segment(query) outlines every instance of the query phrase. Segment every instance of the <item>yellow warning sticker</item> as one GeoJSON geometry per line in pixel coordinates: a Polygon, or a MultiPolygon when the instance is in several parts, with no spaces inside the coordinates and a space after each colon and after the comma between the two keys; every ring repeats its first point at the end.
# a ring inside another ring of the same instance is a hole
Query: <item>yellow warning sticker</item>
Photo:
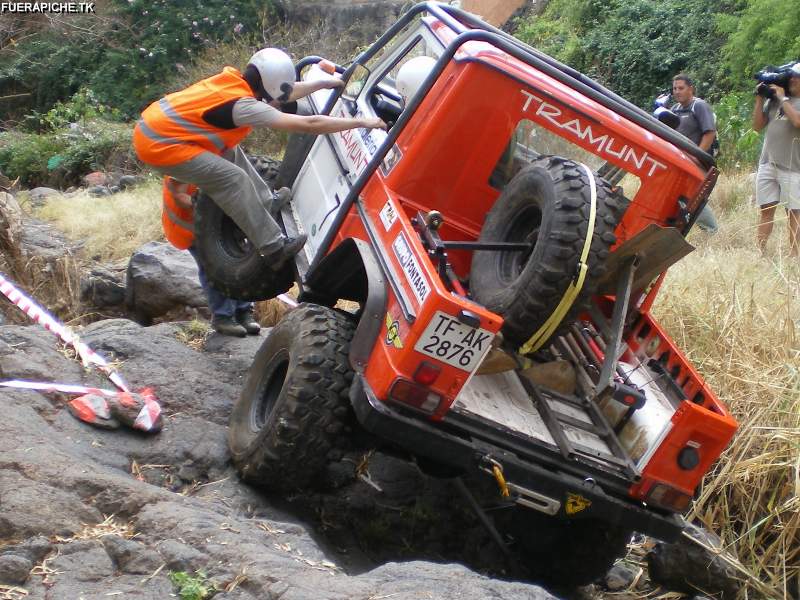
{"type": "Polygon", "coordinates": [[[591,504],[590,500],[578,494],[568,493],[565,510],[568,515],[572,515],[587,509],[591,504]]]}
{"type": "Polygon", "coordinates": [[[391,345],[398,349],[403,349],[403,344],[400,338],[400,330],[399,321],[395,319],[387,312],[386,321],[387,332],[385,342],[387,345],[391,345]]]}

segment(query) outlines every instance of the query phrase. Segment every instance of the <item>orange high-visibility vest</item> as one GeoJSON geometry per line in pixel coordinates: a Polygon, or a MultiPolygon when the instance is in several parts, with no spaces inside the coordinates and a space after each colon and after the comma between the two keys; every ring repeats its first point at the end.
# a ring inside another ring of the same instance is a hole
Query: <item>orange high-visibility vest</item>
{"type": "MultiPolygon", "coordinates": [[[[162,213],[162,224],[165,236],[170,243],[177,248],[183,250],[189,248],[194,242],[193,208],[182,208],[175,200],[167,185],[167,177],[164,177],[162,191],[163,198],[162,213]]],[[[196,186],[190,185],[187,191],[191,196],[196,190],[196,186]]]]}
{"type": "Polygon", "coordinates": [[[200,81],[181,91],[170,94],[146,108],[134,129],[133,144],[139,159],[148,164],[156,166],[168,166],[188,161],[205,151],[219,155],[240,143],[251,131],[252,127],[237,127],[233,129],[222,129],[211,125],[203,120],[203,113],[230,101],[246,97],[253,97],[253,92],[238,70],[226,66],[222,73],[200,81]]]}

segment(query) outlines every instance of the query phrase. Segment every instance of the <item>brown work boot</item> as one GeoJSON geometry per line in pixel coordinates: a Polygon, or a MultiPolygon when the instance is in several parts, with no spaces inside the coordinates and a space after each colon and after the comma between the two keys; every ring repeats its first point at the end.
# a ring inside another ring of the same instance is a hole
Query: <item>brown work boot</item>
{"type": "Polygon", "coordinates": [[[247,334],[247,330],[232,317],[228,316],[214,316],[211,321],[211,325],[214,330],[222,335],[237,337],[245,337],[247,334]]]}
{"type": "Polygon", "coordinates": [[[252,309],[239,311],[236,314],[236,321],[246,330],[247,334],[253,335],[257,335],[260,333],[261,327],[259,323],[255,320],[252,309]]]}
{"type": "Polygon", "coordinates": [[[272,202],[270,208],[270,213],[274,216],[280,213],[284,207],[290,203],[292,197],[291,190],[287,187],[283,187],[273,193],[272,202]]]}
{"type": "Polygon", "coordinates": [[[283,244],[279,249],[266,252],[260,251],[261,256],[272,270],[278,271],[302,249],[307,240],[307,234],[302,234],[295,237],[287,237],[283,238],[283,244]]]}

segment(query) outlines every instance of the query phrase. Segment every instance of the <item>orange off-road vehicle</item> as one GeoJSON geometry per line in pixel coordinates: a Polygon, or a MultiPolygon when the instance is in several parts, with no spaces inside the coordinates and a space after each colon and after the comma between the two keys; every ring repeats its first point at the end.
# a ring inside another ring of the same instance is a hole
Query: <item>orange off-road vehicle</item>
{"type": "MultiPolygon", "coordinates": [[[[293,200],[281,215],[287,233],[306,232],[309,242],[293,266],[277,274],[265,270],[233,225],[200,198],[196,219],[218,232],[219,268],[209,276],[230,294],[254,298],[273,297],[297,281],[301,304],[272,329],[257,355],[231,419],[229,442],[234,462],[244,479],[278,490],[298,489],[316,482],[340,436],[358,426],[407,450],[430,472],[479,475],[494,487],[503,510],[477,511],[499,545],[524,560],[536,575],[581,584],[599,577],[623,551],[634,530],[666,540],[676,539],[696,488],[736,431],[736,421],[649,312],[668,266],[692,250],[684,238],[712,190],[717,174],[712,158],[675,131],[592,80],[458,9],[429,1],[416,6],[346,68],[336,67],[348,83],[344,91],[321,90],[304,101],[299,110],[319,114],[379,116],[392,126],[386,131],[353,130],[314,138],[292,137],[276,185],[291,185],[293,200]],[[435,65],[416,95],[404,101],[394,85],[399,67],[412,57],[433,56],[435,65]]],[[[297,63],[304,79],[321,76],[318,56],[297,63]]]]}

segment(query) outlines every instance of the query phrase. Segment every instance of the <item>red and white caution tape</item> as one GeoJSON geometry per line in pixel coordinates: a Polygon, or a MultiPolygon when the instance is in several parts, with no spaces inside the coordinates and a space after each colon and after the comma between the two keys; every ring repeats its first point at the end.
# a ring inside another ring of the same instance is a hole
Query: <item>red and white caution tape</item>
{"type": "Polygon", "coordinates": [[[92,393],[99,394],[110,397],[117,396],[120,392],[116,390],[112,390],[106,389],[67,384],[34,382],[19,380],[0,381],[0,386],[21,389],[54,392],[60,392],[70,394],[81,394],[92,393]]]}
{"type": "Polygon", "coordinates": [[[286,294],[282,294],[277,297],[277,299],[281,301],[287,305],[293,308],[297,307],[298,305],[297,301],[296,301],[292,298],[286,294]]]}
{"type": "Polygon", "coordinates": [[[43,383],[20,380],[0,381],[0,387],[72,394],[81,396],[67,403],[71,413],[81,420],[91,424],[106,427],[117,427],[122,423],[145,432],[157,432],[162,428],[161,408],[152,390],[146,388],[136,393],[77,385],[57,383],[43,383]]]}
{"type": "Polygon", "coordinates": [[[43,308],[23,293],[0,272],[0,290],[8,299],[33,320],[62,339],[64,343],[73,347],[77,353],[85,367],[93,365],[106,374],[113,383],[122,391],[130,391],[128,386],[122,378],[108,363],[104,358],[78,339],[77,335],[59,322],[43,308]]]}
{"type": "Polygon", "coordinates": [[[94,366],[105,374],[118,389],[118,391],[67,384],[30,382],[17,380],[0,382],[0,386],[33,390],[69,393],[83,395],[69,403],[72,413],[82,420],[95,424],[112,421],[110,414],[136,429],[149,432],[159,431],[161,427],[161,408],[152,390],[146,388],[137,393],[133,394],[123,379],[104,358],[78,339],[77,335],[58,321],[44,309],[22,292],[0,272],[0,292],[34,321],[58,336],[64,343],[73,347],[85,367],[94,366]]]}

